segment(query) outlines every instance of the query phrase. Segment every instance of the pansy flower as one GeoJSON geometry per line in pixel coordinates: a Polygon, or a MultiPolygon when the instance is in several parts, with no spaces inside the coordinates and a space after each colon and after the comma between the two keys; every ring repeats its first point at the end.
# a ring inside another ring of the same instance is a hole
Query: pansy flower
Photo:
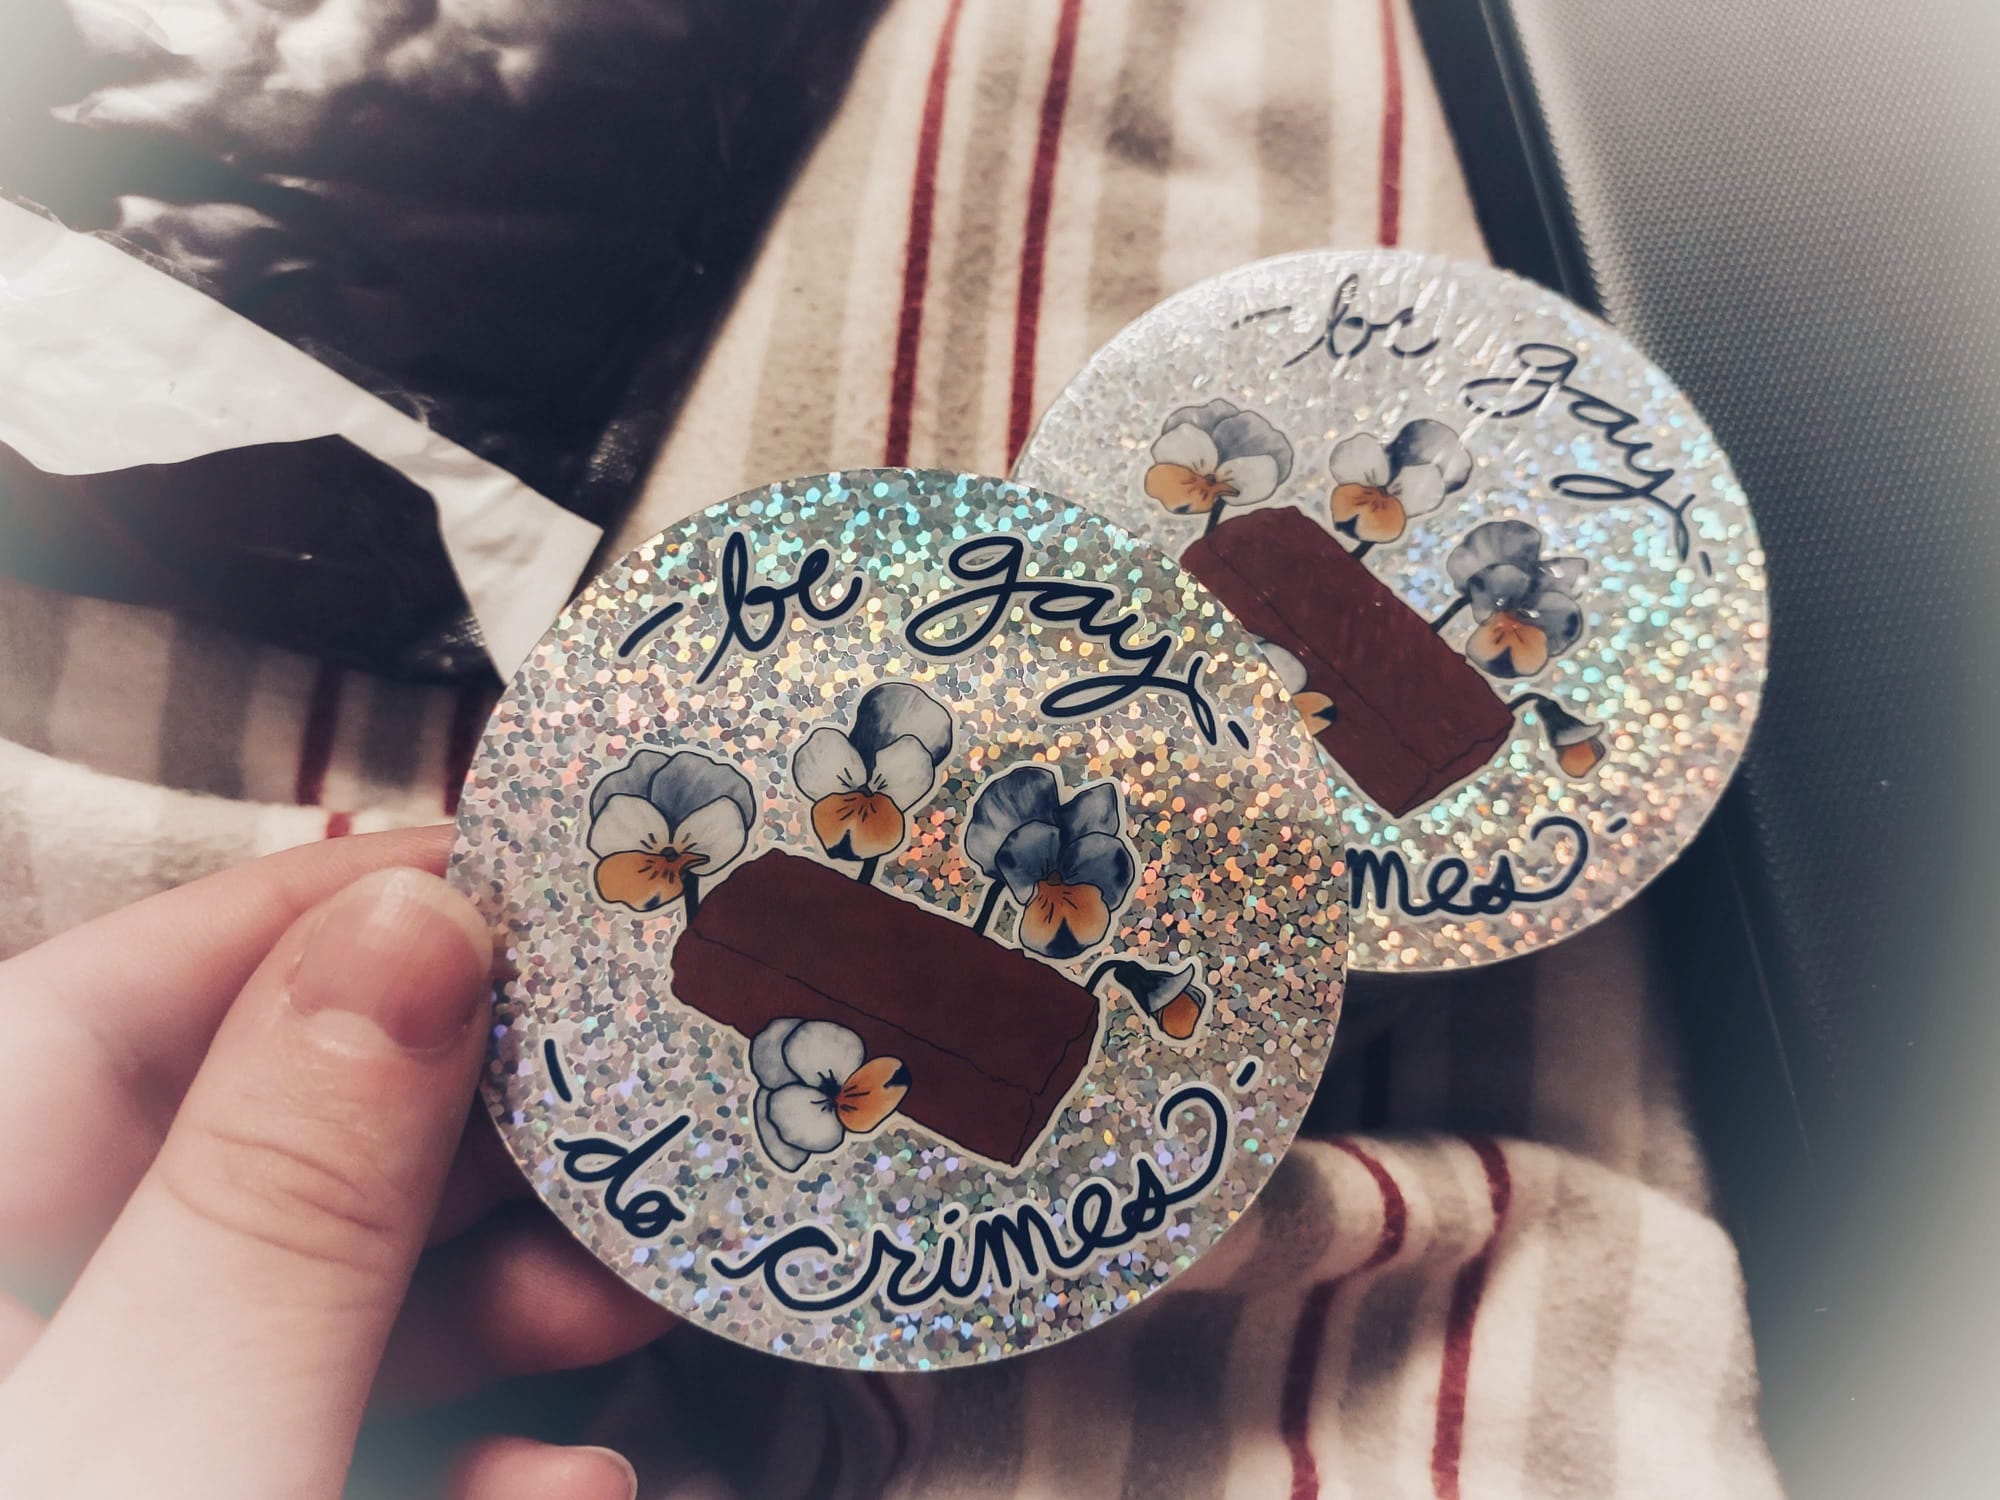
{"type": "Polygon", "coordinates": [[[797,1171],[811,1156],[836,1150],[850,1133],[865,1134],[878,1128],[899,1106],[911,1082],[903,1063],[892,1057],[869,1058],[857,1033],[833,1022],[784,1018],[768,1023],[751,1042],[750,1063],[759,1086],[752,1109],[756,1131],[766,1155],[783,1171],[797,1171]]]}
{"type": "Polygon", "coordinates": [[[1547,698],[1537,698],[1534,705],[1541,720],[1550,745],[1555,750],[1557,762],[1566,775],[1576,778],[1587,776],[1601,763],[1606,753],[1601,724],[1584,720],[1547,698]]]}
{"type": "Polygon", "coordinates": [[[1068,959],[1101,942],[1109,931],[1111,915],[1123,902],[1134,879],[1135,862],[1123,838],[1122,798],[1116,785],[1102,782],[1064,798],[1055,771],[1044,765],[1022,765],[989,782],[975,799],[964,837],[965,854],[990,878],[1002,882],[1021,910],[1016,932],[1023,947],[1050,958],[1068,959]]]}
{"type": "Polygon", "coordinates": [[[891,853],[903,841],[906,814],[934,789],[937,768],[950,753],[953,729],[948,709],[910,683],[880,683],[863,695],[848,731],[826,725],[814,730],[792,759],[793,778],[801,793],[812,800],[811,822],[826,853],[836,859],[864,861],[891,853]]]}
{"type": "Polygon", "coordinates": [[[1192,963],[1177,969],[1154,969],[1133,960],[1113,960],[1103,970],[1128,993],[1161,1033],[1174,1040],[1189,1040],[1210,1004],[1210,993],[1195,981],[1197,970],[1192,963]]]}
{"type": "Polygon", "coordinates": [[[1447,557],[1447,571],[1479,623],[1465,648],[1468,659],[1494,677],[1517,678],[1533,675],[1575,643],[1581,632],[1582,610],[1570,593],[1582,579],[1586,566],[1581,558],[1541,558],[1542,535],[1533,525],[1513,519],[1485,523],[1473,529],[1447,557]]]}
{"type": "Polygon", "coordinates": [[[1453,429],[1433,419],[1416,419],[1405,424],[1387,445],[1370,433],[1352,434],[1333,448],[1329,463],[1332,480],[1331,515],[1335,530],[1362,543],[1390,542],[1402,536],[1409,518],[1437,510],[1447,494],[1464,486],[1471,474],[1471,462],[1453,429]]]}
{"type": "Polygon", "coordinates": [[[1260,638],[1258,643],[1271,665],[1275,675],[1289,696],[1293,706],[1305,720],[1309,734],[1316,736],[1334,722],[1336,717],[1332,701],[1326,694],[1307,690],[1307,669],[1297,656],[1273,642],[1260,638]]]}
{"type": "Polygon", "coordinates": [[[593,884],[602,900],[649,912],[688,896],[691,915],[698,879],[717,875],[743,852],[757,811],[749,780],[736,768],[694,751],[664,752],[644,748],[623,766],[601,777],[590,794],[587,845],[597,860],[593,884]]]}
{"type": "Polygon", "coordinates": [[[1294,454],[1288,441],[1267,419],[1218,397],[1200,406],[1184,407],[1170,414],[1150,451],[1154,462],[1145,475],[1144,490],[1175,514],[1209,514],[1225,504],[1248,506],[1269,498],[1290,473],[1294,454]]]}

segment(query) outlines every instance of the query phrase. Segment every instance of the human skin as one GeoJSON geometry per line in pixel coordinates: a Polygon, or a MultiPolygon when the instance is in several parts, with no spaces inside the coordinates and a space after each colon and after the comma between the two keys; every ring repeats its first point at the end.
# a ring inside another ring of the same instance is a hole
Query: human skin
{"type": "MultiPolygon", "coordinates": [[[[492,949],[476,910],[440,879],[451,831],[427,829],[346,839],[286,852],[140,902],[0,964],[0,1011],[13,1061],[0,1100],[0,1139],[11,1143],[0,1177],[0,1494],[154,1500],[338,1500],[365,1412],[459,1396],[493,1379],[601,1362],[660,1335],[671,1320],[594,1261],[535,1204],[472,1098],[482,1055],[492,949]]],[[[450,1483],[455,1500],[630,1500],[634,1475],[618,1454],[497,1436],[465,1454],[450,1483]]]]}

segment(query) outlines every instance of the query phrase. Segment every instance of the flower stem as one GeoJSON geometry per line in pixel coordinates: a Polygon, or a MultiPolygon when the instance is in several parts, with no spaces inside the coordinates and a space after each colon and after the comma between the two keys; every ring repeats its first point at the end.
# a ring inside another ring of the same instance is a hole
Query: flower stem
{"type": "Polygon", "coordinates": [[[691,872],[683,876],[683,887],[686,921],[691,924],[697,914],[700,900],[699,885],[699,877],[691,872]]]}
{"type": "Polygon", "coordinates": [[[873,882],[880,860],[880,855],[863,861],[855,878],[859,884],[867,885],[873,882]]]}
{"type": "Polygon", "coordinates": [[[1537,692],[1525,692],[1506,702],[1505,707],[1511,712],[1518,712],[1525,707],[1533,707],[1540,708],[1549,702],[1545,695],[1537,692]]]}
{"type": "Polygon", "coordinates": [[[997,909],[1001,895],[1005,888],[1005,882],[995,879],[989,888],[973,925],[973,932],[984,934],[997,909]]]}
{"type": "Polygon", "coordinates": [[[1363,559],[1376,544],[1371,541],[1363,541],[1350,551],[1350,555],[1357,560],[1363,559]]]}
{"type": "Polygon", "coordinates": [[[1219,499],[1214,502],[1209,512],[1203,534],[1206,535],[1214,530],[1219,522],[1226,508],[1226,502],[1219,499]]]}
{"type": "Polygon", "coordinates": [[[1120,961],[1115,959],[1107,959],[1100,962],[1091,972],[1083,988],[1095,995],[1099,983],[1116,969],[1120,961]]]}
{"type": "Polygon", "coordinates": [[[1430,622],[1430,628],[1434,633],[1439,631],[1451,620],[1466,607],[1469,600],[1462,594],[1437,617],[1430,622]]]}

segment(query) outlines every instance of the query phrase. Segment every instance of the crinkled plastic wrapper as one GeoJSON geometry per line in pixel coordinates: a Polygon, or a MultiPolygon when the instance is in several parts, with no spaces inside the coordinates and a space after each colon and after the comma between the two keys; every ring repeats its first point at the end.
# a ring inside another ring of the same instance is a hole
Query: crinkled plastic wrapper
{"type": "Polygon", "coordinates": [[[577,582],[602,531],[627,503],[741,269],[798,159],[835,104],[876,7],[825,3],[568,7],[504,0],[475,9],[345,6],[337,36],[323,7],[21,0],[0,19],[0,522],[0,568],[46,586],[168,607],[347,663],[425,677],[511,670],[577,582]]]}

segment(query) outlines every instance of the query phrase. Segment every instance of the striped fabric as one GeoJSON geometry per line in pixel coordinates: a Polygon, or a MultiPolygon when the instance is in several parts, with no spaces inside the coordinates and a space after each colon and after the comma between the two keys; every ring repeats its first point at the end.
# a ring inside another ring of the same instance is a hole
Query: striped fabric
{"type": "MultiPolygon", "coordinates": [[[[1778,1486],[1756,1425],[1755,1377],[1734,1250],[1706,1209],[1702,1165],[1687,1131],[1646,923],[1631,914],[1525,963],[1457,979],[1354,988],[1342,1056],[1315,1109],[1315,1128],[1223,1247],[1165,1294],[1089,1337],[1016,1362],[929,1378],[857,1377],[798,1369],[683,1331],[631,1362],[599,1435],[633,1450],[652,1496],[1771,1496],[1778,1486]]],[[[1474,259],[1484,252],[1402,0],[1147,0],[895,0],[877,27],[840,111],[780,213],[614,553],[711,500],[786,474],[892,461],[1004,471],[1040,409],[1101,341],[1167,292],[1247,259],[1301,247],[1394,243],[1474,259]]],[[[0,952],[221,864],[310,838],[447,815],[487,706],[484,694],[377,682],[148,612],[1,586],[0,853],[13,877],[0,912],[0,952]]]]}

